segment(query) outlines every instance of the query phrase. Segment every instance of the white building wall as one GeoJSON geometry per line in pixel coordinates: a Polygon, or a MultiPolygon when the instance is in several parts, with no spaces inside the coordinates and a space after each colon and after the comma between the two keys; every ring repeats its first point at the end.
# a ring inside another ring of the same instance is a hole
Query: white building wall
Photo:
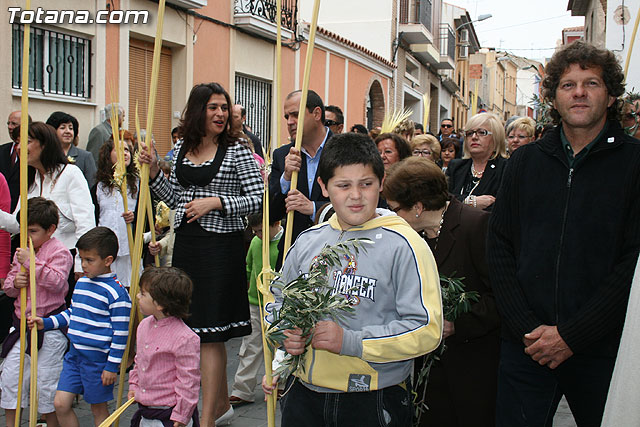
{"type": "MultiPolygon", "coordinates": [[[[390,0],[323,0],[320,5],[318,20],[318,25],[370,50],[386,59],[391,60],[393,39],[391,39],[393,10],[394,2],[390,0]]],[[[299,0],[298,4],[301,21],[311,22],[313,11],[314,0],[299,0]]]]}
{"type": "MultiPolygon", "coordinates": [[[[620,60],[624,69],[636,17],[640,8],[640,0],[608,0],[607,5],[606,38],[606,47],[614,52],[620,60]],[[628,17],[624,22],[620,19],[621,11],[625,11],[625,16],[628,17]]],[[[626,82],[626,87],[627,91],[640,92],[640,32],[638,32],[634,44],[629,66],[626,82]]]]}

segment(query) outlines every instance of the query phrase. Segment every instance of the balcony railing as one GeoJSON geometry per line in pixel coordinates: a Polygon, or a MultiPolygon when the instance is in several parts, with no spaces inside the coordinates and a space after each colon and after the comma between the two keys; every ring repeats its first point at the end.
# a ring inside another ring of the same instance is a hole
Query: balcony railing
{"type": "MultiPolygon", "coordinates": [[[[262,18],[276,25],[276,0],[235,0],[234,9],[234,14],[248,14],[262,18]]],[[[297,0],[282,0],[281,5],[281,24],[283,28],[287,28],[295,33],[297,24],[296,18],[297,14],[297,0]]]]}
{"type": "Polygon", "coordinates": [[[455,35],[452,28],[449,24],[444,23],[440,25],[440,49],[441,55],[445,55],[449,56],[453,60],[455,60],[456,42],[455,35]]]}
{"type": "Polygon", "coordinates": [[[428,31],[432,33],[432,0],[400,0],[400,24],[413,24],[422,23],[428,31]]]}

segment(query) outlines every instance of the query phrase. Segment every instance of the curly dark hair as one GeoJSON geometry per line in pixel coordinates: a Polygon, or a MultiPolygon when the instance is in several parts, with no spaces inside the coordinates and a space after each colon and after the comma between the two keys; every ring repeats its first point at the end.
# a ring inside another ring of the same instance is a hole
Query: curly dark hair
{"type": "Polygon", "coordinates": [[[192,152],[196,152],[205,134],[205,125],[207,105],[209,100],[213,94],[223,95],[226,100],[229,113],[227,122],[222,132],[217,139],[217,143],[221,146],[228,146],[235,142],[235,138],[231,136],[233,117],[231,113],[231,109],[233,105],[229,94],[219,83],[198,84],[192,88],[178,127],[178,134],[182,137],[185,151],[185,153],[192,152]]]}
{"type": "Polygon", "coordinates": [[[417,202],[421,202],[425,210],[432,211],[442,209],[450,198],[448,191],[447,179],[441,169],[432,161],[426,158],[412,156],[390,166],[385,179],[382,194],[385,199],[397,202],[402,209],[411,209],[417,202]]]}
{"type": "MultiPolygon", "coordinates": [[[[621,65],[615,56],[610,50],[598,48],[584,41],[575,41],[555,53],[545,68],[546,77],[543,81],[543,95],[545,99],[553,102],[561,77],[572,64],[578,64],[583,69],[596,67],[602,69],[602,78],[607,89],[608,95],[618,98],[625,93],[624,76],[621,65]]],[[[609,120],[620,120],[621,99],[617,99],[607,110],[607,116],[609,120]]],[[[561,116],[555,108],[551,108],[550,115],[556,125],[560,122],[561,116]]]]}
{"type": "Polygon", "coordinates": [[[172,267],[146,267],[140,278],[140,289],[149,293],[155,302],[163,307],[163,314],[183,319],[188,318],[193,286],[192,282],[188,275],[178,268],[172,267]]]}
{"type": "MultiPolygon", "coordinates": [[[[109,189],[113,189],[115,186],[113,179],[114,165],[111,160],[111,153],[114,147],[114,142],[112,137],[106,141],[100,149],[96,174],[96,182],[100,182],[109,189]]],[[[138,180],[138,171],[133,160],[134,153],[130,151],[131,161],[129,165],[126,169],[127,175],[127,186],[132,197],[136,197],[138,190],[137,182],[138,180]]],[[[124,130],[121,136],[122,141],[132,140],[132,136],[128,131],[124,130]]],[[[131,145],[128,149],[132,150],[131,145]]]]}
{"type": "Polygon", "coordinates": [[[411,147],[408,141],[402,136],[396,133],[383,133],[375,138],[375,142],[376,146],[382,141],[388,139],[392,140],[398,153],[399,161],[411,156],[412,156],[412,152],[411,147]]]}

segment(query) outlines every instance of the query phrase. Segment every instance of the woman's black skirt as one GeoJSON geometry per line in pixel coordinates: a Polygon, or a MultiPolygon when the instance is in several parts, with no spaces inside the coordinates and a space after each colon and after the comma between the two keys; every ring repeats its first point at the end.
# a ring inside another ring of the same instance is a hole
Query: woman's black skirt
{"type": "Polygon", "coordinates": [[[202,343],[213,342],[225,342],[231,338],[249,335],[251,330],[248,300],[244,240],[242,232],[226,233],[207,233],[205,235],[182,234],[178,228],[175,237],[174,251],[172,262],[173,266],[186,272],[193,282],[193,292],[190,310],[191,315],[186,322],[200,337],[202,343]]]}

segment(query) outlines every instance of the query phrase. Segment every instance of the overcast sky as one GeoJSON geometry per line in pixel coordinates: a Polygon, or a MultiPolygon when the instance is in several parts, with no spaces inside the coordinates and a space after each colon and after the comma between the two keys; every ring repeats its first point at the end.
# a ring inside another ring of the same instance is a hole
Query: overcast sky
{"type": "Polygon", "coordinates": [[[504,0],[444,0],[450,3],[466,8],[473,19],[480,15],[490,13],[492,17],[484,21],[474,23],[475,29],[482,47],[493,47],[508,51],[516,55],[539,60],[551,56],[558,40],[562,38],[562,28],[580,26],[584,24],[584,17],[572,17],[567,8],[568,0],[538,0],[532,1],[518,0],[514,1],[504,0]]]}

